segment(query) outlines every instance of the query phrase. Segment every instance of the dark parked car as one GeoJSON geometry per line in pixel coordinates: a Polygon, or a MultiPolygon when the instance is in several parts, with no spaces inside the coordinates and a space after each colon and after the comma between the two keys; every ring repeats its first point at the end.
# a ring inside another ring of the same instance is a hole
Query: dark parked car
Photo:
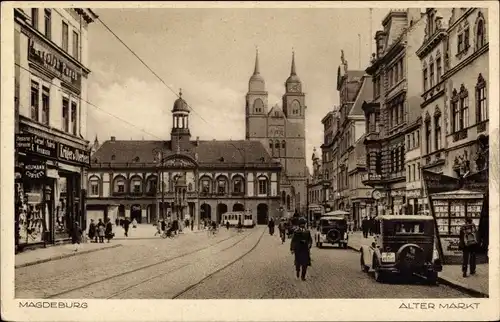
{"type": "Polygon", "coordinates": [[[435,234],[434,220],[432,216],[416,215],[385,215],[377,217],[374,221],[374,230],[375,234],[373,242],[369,245],[363,245],[360,250],[361,254],[360,261],[361,269],[367,273],[371,268],[374,272],[376,281],[382,282],[388,279],[395,274],[406,276],[417,274],[426,277],[429,283],[433,284],[437,284],[438,278],[438,273],[443,269],[438,254],[434,244],[435,234]]]}
{"type": "Polygon", "coordinates": [[[347,248],[348,240],[347,226],[347,222],[343,215],[342,216],[326,215],[320,216],[318,228],[316,232],[315,237],[316,246],[320,248],[326,243],[334,245],[336,244],[340,247],[347,248]]]}

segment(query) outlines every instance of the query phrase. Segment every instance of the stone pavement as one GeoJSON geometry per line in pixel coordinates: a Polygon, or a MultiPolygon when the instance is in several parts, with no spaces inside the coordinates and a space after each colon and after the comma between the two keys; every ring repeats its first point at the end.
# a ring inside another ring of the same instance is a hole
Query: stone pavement
{"type": "Polygon", "coordinates": [[[45,248],[39,248],[23,252],[15,255],[15,268],[19,268],[38,264],[50,261],[83,254],[122,246],[121,244],[95,243],[85,243],[80,245],[79,251],[74,251],[75,247],[71,244],[56,245],[45,248]]]}
{"type": "MultiPolygon", "coordinates": [[[[130,228],[129,226],[128,237],[125,237],[123,227],[120,226],[116,227],[113,223],[113,231],[115,234],[114,240],[140,239],[157,239],[162,237],[154,234],[157,232],[157,228],[151,224],[138,224],[136,228],[133,228],[131,224],[130,228]]],[[[180,235],[203,231],[203,229],[199,230],[195,226],[193,230],[184,228],[182,233],[180,235]]]]}
{"type": "MultiPolygon", "coordinates": [[[[440,281],[441,283],[446,284],[461,290],[473,293],[479,296],[488,296],[489,276],[489,264],[479,264],[477,267],[475,276],[469,276],[465,278],[462,278],[461,265],[444,265],[443,270],[439,275],[440,281]]],[[[349,234],[348,247],[357,251],[359,251],[362,245],[369,245],[373,240],[373,236],[368,236],[368,238],[363,238],[362,232],[353,232],[349,234]]]]}

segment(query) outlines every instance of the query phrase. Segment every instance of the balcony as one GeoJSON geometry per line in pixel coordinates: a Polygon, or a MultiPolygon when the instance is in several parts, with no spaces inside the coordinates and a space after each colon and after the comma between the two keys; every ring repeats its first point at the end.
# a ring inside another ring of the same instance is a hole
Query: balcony
{"type": "Polygon", "coordinates": [[[467,129],[464,129],[457,132],[453,133],[453,142],[456,142],[467,138],[467,129]]]}
{"type": "Polygon", "coordinates": [[[379,174],[370,173],[366,173],[362,175],[362,183],[365,185],[372,186],[374,185],[381,184],[382,178],[383,177],[379,174]]]}
{"type": "Polygon", "coordinates": [[[378,131],[369,131],[365,136],[365,142],[368,141],[376,141],[380,139],[380,135],[378,131]]]}

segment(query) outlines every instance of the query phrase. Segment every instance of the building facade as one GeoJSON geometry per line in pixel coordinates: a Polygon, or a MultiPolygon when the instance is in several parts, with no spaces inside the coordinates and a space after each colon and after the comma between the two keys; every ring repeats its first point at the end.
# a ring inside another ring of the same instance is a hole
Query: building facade
{"type": "Polygon", "coordinates": [[[480,141],[489,142],[488,90],[489,68],[489,41],[487,32],[488,22],[488,10],[480,8],[453,8],[446,32],[447,36],[447,56],[444,62],[444,73],[442,77],[445,89],[445,103],[443,107],[443,125],[446,144],[444,174],[454,176],[462,175],[468,172],[478,172],[481,162],[475,162],[481,155],[480,141]]]}
{"type": "Polygon", "coordinates": [[[181,93],[175,102],[172,111],[173,122],[170,141],[120,141],[113,137],[109,140],[104,142],[92,156],[91,165],[87,179],[88,188],[87,211],[87,219],[109,218],[113,220],[126,217],[139,223],[153,223],[160,218],[183,221],[188,218],[198,225],[205,220],[221,221],[223,214],[229,211],[245,211],[252,214],[254,222],[258,224],[267,224],[269,217],[281,217],[282,199],[280,187],[281,166],[279,160],[273,158],[259,141],[204,141],[191,139],[189,123],[189,108],[181,93]]]}
{"type": "Polygon", "coordinates": [[[411,53],[416,51],[415,44],[415,39],[421,39],[423,34],[420,8],[390,11],[382,23],[384,29],[376,32],[375,37],[377,53],[373,55],[371,64],[366,71],[372,76],[373,84],[373,98],[363,104],[366,120],[366,133],[365,142],[367,157],[368,173],[363,183],[373,187],[374,191],[373,196],[377,201],[376,215],[385,213],[398,214],[406,213],[407,187],[406,181],[405,140],[408,131],[408,126],[417,120],[420,113],[420,107],[419,92],[415,93],[414,84],[414,79],[418,79],[412,69],[415,63],[420,66],[418,57],[411,53]]]}
{"type": "Polygon", "coordinates": [[[91,9],[74,8],[70,9],[30,8],[32,9],[15,9],[14,49],[15,53],[15,120],[16,146],[15,161],[16,183],[16,245],[53,242],[69,238],[68,232],[75,220],[84,226],[85,195],[83,175],[90,162],[86,133],[87,107],[87,86],[89,71],[88,66],[88,27],[97,17],[91,9]]]}
{"type": "Polygon", "coordinates": [[[305,138],[305,119],[306,115],[305,94],[302,89],[302,83],[296,72],[295,59],[294,53],[292,57],[291,72],[285,83],[285,93],[282,98],[282,108],[280,109],[277,105],[269,109],[268,100],[268,94],[266,90],[264,78],[260,75],[259,57],[257,52],[256,56],[254,72],[249,81],[248,92],[246,96],[246,107],[245,111],[246,127],[246,140],[262,142],[271,156],[278,159],[282,165],[281,188],[280,194],[287,210],[292,212],[297,211],[305,213],[306,199],[306,183],[308,172],[306,165],[305,138]]]}
{"type": "Polygon", "coordinates": [[[313,167],[313,172],[311,176],[308,181],[308,195],[309,193],[308,211],[309,221],[317,222],[320,216],[327,212],[331,209],[328,204],[330,195],[329,194],[329,187],[330,183],[326,176],[327,171],[322,163],[322,161],[319,157],[316,152],[316,148],[315,147],[312,155],[313,167]]]}

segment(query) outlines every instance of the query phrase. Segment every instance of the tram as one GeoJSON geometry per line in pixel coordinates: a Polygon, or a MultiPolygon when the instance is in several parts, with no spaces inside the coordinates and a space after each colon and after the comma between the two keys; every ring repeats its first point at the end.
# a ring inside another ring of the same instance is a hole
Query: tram
{"type": "Polygon", "coordinates": [[[220,224],[225,225],[228,221],[230,226],[237,226],[240,221],[244,227],[250,228],[255,226],[251,213],[239,212],[227,212],[222,215],[222,223],[220,224]]]}

